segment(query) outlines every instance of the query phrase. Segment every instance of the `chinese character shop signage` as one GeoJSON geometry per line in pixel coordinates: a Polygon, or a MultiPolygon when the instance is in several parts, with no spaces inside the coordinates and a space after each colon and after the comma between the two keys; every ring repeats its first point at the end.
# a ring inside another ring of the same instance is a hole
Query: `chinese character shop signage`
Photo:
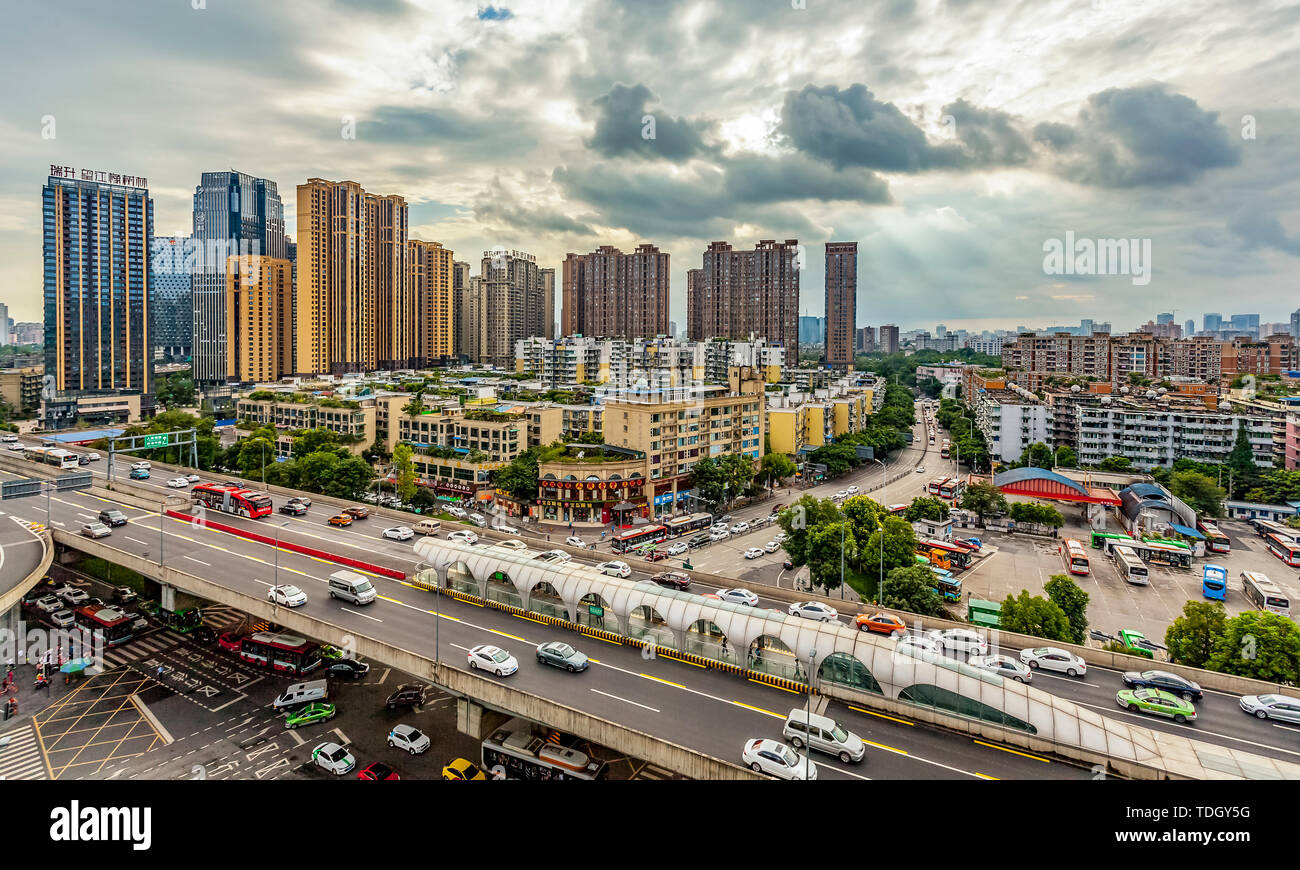
{"type": "Polygon", "coordinates": [[[148,178],[141,176],[127,175],[91,169],[78,169],[68,166],[50,165],[50,177],[112,184],[144,189],[148,187],[148,178]]]}

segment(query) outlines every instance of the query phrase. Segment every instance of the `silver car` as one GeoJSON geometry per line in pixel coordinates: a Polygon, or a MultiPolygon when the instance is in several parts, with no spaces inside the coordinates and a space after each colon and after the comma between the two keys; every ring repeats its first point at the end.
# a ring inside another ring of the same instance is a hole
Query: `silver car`
{"type": "Polygon", "coordinates": [[[970,665],[997,673],[1002,676],[1024,683],[1032,682],[1033,676],[1031,669],[1026,665],[1007,655],[990,655],[988,656],[973,656],[967,661],[970,665]]]}
{"type": "Polygon", "coordinates": [[[1242,696],[1239,703],[1242,710],[1262,719],[1273,719],[1300,724],[1300,700],[1285,696],[1275,694],[1242,696]]]}

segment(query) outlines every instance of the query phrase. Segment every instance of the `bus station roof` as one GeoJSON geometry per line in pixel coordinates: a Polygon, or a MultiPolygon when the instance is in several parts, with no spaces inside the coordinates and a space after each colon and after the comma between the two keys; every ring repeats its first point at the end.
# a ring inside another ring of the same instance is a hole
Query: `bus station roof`
{"type": "Polygon", "coordinates": [[[123,434],[124,429],[99,429],[97,430],[85,430],[65,432],[39,436],[42,441],[60,444],[83,444],[98,440],[118,437],[123,434]]]}
{"type": "Polygon", "coordinates": [[[1021,495],[1044,499],[1119,506],[1122,500],[1111,490],[1104,487],[1087,487],[1050,469],[1024,466],[994,475],[993,484],[1006,494],[1021,495]]]}

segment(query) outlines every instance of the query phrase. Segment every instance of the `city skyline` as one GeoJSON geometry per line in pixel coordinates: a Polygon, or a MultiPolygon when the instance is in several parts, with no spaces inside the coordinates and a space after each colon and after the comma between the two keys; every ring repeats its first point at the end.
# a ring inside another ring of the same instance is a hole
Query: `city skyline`
{"type": "Polygon", "coordinates": [[[798,238],[805,249],[799,314],[824,315],[822,245],[835,239],[860,242],[858,323],[925,328],[937,306],[950,327],[976,329],[1102,318],[1131,329],[1158,311],[1208,311],[1227,296],[1269,321],[1288,319],[1286,297],[1300,244],[1291,208],[1297,182],[1282,169],[1294,160],[1292,94],[1295,10],[1272,3],[1241,22],[1204,3],[1057,3],[1007,19],[1002,10],[952,2],[902,0],[868,11],[848,3],[774,4],[755,10],[721,2],[622,8],[603,3],[517,3],[489,14],[473,4],[394,2],[363,8],[338,0],[312,8],[176,8],[108,13],[94,4],[63,4],[42,22],[18,21],[9,65],[43,70],[40,86],[13,93],[4,121],[12,145],[0,160],[0,267],[15,320],[39,320],[40,225],[30,200],[50,164],[121,169],[150,177],[159,236],[190,233],[193,190],[204,173],[232,167],[278,183],[289,237],[296,238],[296,187],[315,176],[348,181],[408,200],[411,237],[436,240],[465,259],[492,248],[531,251],[544,267],[559,268],[565,252],[653,244],[672,257],[670,319],[685,321],[686,271],[713,240],[746,249],[762,238],[798,238]],[[1135,289],[1128,275],[1046,274],[1043,245],[1069,234],[1082,240],[1150,240],[1150,281],[1135,289]],[[84,57],[117,99],[88,101],[76,72],[51,66],[37,55],[37,27],[89,33],[84,57]],[[511,55],[533,57],[534,78],[521,84],[511,55]],[[1193,46],[1208,37],[1221,63],[1206,67],[1193,46]],[[1105,36],[1110,49],[1087,48],[1080,32],[1105,36]],[[187,45],[183,67],[168,61],[176,45],[187,45]],[[757,70],[769,73],[769,88],[751,88],[757,70]],[[160,81],[149,58],[176,70],[160,81]],[[1159,56],[1120,47],[1160,44],[1159,56]],[[784,34],[780,46],[761,38],[774,27],[784,34]]]}

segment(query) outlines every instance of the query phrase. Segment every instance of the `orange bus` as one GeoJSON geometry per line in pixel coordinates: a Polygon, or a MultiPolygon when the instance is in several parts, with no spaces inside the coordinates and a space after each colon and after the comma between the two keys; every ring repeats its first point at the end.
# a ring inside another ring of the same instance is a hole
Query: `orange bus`
{"type": "Polygon", "coordinates": [[[1066,539],[1060,549],[1066,566],[1071,574],[1085,576],[1090,573],[1089,560],[1084,547],[1077,539],[1066,539]]]}

